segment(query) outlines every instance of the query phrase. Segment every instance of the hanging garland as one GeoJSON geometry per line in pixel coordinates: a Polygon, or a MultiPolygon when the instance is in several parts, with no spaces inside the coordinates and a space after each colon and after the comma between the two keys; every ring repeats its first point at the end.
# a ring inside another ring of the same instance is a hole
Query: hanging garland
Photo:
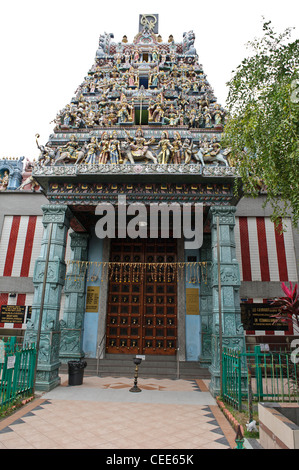
{"type": "Polygon", "coordinates": [[[72,279],[70,276],[74,276],[74,281],[81,281],[85,279],[89,282],[95,282],[100,278],[102,282],[108,279],[114,282],[127,283],[138,282],[142,283],[145,275],[148,276],[150,282],[173,282],[177,280],[181,282],[185,280],[186,283],[197,284],[203,282],[207,285],[207,262],[151,262],[147,263],[135,262],[110,262],[80,261],[71,260],[67,262],[67,271],[66,278],[72,279]]]}

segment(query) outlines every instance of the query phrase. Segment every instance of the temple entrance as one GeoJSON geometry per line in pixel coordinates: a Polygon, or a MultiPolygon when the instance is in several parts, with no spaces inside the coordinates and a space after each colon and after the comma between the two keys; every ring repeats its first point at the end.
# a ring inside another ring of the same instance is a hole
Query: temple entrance
{"type": "Polygon", "coordinates": [[[106,353],[172,355],[176,354],[177,330],[177,271],[173,265],[177,260],[177,244],[175,239],[139,239],[113,240],[111,244],[111,253],[110,260],[113,264],[109,277],[107,321],[106,353]]]}

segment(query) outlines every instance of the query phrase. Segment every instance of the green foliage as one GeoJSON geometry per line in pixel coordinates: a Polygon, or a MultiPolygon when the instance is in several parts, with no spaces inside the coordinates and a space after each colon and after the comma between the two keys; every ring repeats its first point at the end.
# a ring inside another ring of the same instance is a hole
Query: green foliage
{"type": "Polygon", "coordinates": [[[294,285],[294,289],[291,281],[289,289],[283,281],[281,286],[286,296],[273,300],[272,305],[279,308],[278,314],[272,317],[277,319],[273,322],[276,323],[279,321],[286,322],[293,324],[294,321],[298,328],[299,324],[299,295],[298,284],[294,285]]]}
{"type": "Polygon", "coordinates": [[[254,197],[258,195],[261,188],[265,188],[267,193],[267,201],[273,206],[273,220],[279,223],[279,218],[292,211],[294,224],[298,226],[299,214],[299,81],[299,40],[290,41],[291,29],[288,29],[281,34],[274,32],[270,21],[263,24],[264,36],[249,43],[252,53],[249,57],[244,59],[234,72],[232,79],[228,83],[229,91],[227,101],[228,117],[223,138],[223,146],[231,148],[231,158],[239,170],[243,186],[244,193],[254,197]]]}

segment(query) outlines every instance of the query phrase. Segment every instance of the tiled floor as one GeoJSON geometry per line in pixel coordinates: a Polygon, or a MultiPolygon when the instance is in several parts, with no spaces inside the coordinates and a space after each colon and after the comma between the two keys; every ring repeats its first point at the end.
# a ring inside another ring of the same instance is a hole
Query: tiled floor
{"type": "MultiPolygon", "coordinates": [[[[0,421],[0,449],[228,449],[235,446],[233,430],[219,409],[216,404],[194,404],[190,397],[208,397],[206,383],[202,381],[139,379],[138,385],[144,393],[129,393],[133,380],[122,378],[111,378],[85,377],[83,385],[68,387],[66,377],[62,377],[62,385],[30,403],[10,417],[0,421]],[[118,393],[119,401],[115,401],[116,394],[112,402],[106,399],[108,393],[118,393]],[[70,396],[76,391],[75,400],[70,396]],[[186,404],[189,397],[192,404],[186,404]],[[105,394],[105,401],[100,399],[105,394]],[[58,391],[61,398],[57,398],[58,391]],[[186,399],[182,400],[183,395],[186,399]]],[[[214,403],[213,399],[207,402],[214,403]]]]}

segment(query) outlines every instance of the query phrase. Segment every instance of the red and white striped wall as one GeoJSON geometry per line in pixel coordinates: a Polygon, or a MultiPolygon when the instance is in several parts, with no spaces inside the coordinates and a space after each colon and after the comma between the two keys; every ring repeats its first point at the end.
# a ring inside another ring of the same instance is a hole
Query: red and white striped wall
{"type": "MultiPolygon", "coordinates": [[[[15,277],[32,277],[36,258],[39,256],[43,231],[42,216],[5,216],[0,241],[0,276],[15,277]]],[[[19,305],[32,306],[33,297],[33,293],[19,293],[14,297],[10,297],[9,293],[0,293],[0,305],[19,305]]],[[[14,323],[0,323],[0,327],[5,328],[11,328],[24,329],[26,325],[14,323]]],[[[12,291],[14,290],[12,285],[12,291]]]]}
{"type": "MultiPolygon", "coordinates": [[[[42,222],[42,216],[5,216],[0,241],[0,277],[32,277],[33,275],[35,262],[40,254],[42,237],[44,228],[42,222]]],[[[19,293],[14,297],[10,297],[9,293],[0,293],[0,307],[3,305],[19,305],[32,306],[33,298],[33,293],[19,293]]],[[[7,323],[0,323],[0,328],[12,328],[25,329],[27,324],[7,323]]],[[[70,236],[67,240],[66,257],[67,261],[70,256],[70,236]]],[[[12,292],[15,291],[12,284],[12,292]]]]}
{"type": "MultiPolygon", "coordinates": [[[[239,264],[241,281],[286,282],[288,281],[297,282],[298,278],[297,267],[291,223],[291,219],[284,219],[283,222],[286,231],[280,233],[268,217],[236,217],[235,233],[236,249],[236,254],[239,264]]],[[[289,329],[285,331],[264,331],[260,330],[246,331],[246,335],[265,336],[281,336],[294,334],[293,326],[289,324],[289,329]]],[[[247,300],[250,303],[267,303],[268,299],[255,298],[247,300]]]]}
{"type": "MultiPolygon", "coordinates": [[[[42,216],[5,216],[0,242],[0,277],[4,276],[13,277],[32,277],[33,275],[35,262],[40,254],[42,237],[44,228],[42,222],[42,216]]],[[[67,240],[66,256],[66,260],[70,258],[69,236],[67,240]]]]}
{"type": "Polygon", "coordinates": [[[284,282],[288,281],[297,282],[298,278],[297,267],[291,223],[291,219],[284,219],[283,223],[287,230],[281,233],[276,230],[274,225],[268,217],[236,217],[235,233],[236,249],[236,254],[240,267],[240,271],[241,281],[263,281],[267,282],[276,281],[284,282]]]}
{"type": "Polygon", "coordinates": [[[42,216],[5,216],[0,243],[0,276],[23,277],[32,277],[33,273],[35,260],[39,256],[43,231],[42,216]]]}

